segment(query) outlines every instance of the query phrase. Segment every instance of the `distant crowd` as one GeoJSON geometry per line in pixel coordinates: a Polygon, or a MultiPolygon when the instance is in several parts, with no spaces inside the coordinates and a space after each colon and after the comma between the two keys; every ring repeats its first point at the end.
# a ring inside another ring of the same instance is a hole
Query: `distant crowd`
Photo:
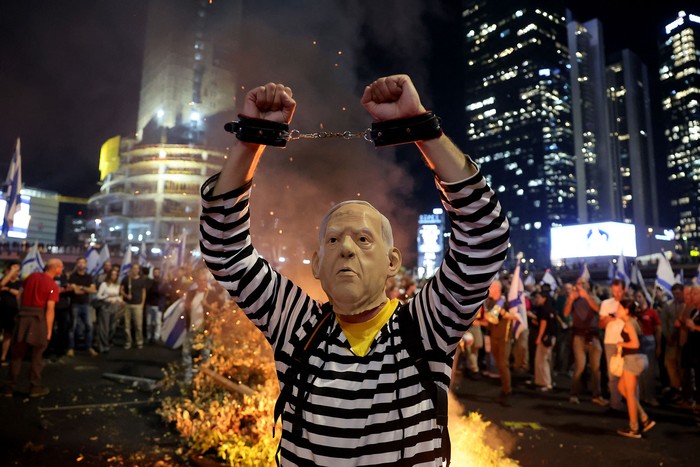
{"type": "Polygon", "coordinates": [[[191,368],[190,344],[193,334],[202,329],[208,306],[215,306],[225,300],[210,274],[203,265],[172,267],[163,276],[161,268],[148,268],[135,263],[129,266],[126,273],[120,279],[121,268],[107,260],[100,272],[94,276],[88,273],[87,259],[78,258],[71,272],[65,272],[62,260],[50,259],[42,272],[34,272],[23,281],[20,277],[20,263],[13,261],[6,263],[0,283],[0,324],[2,328],[2,367],[9,367],[4,396],[13,397],[25,354],[31,350],[30,385],[29,397],[39,397],[48,393],[49,389],[40,383],[44,359],[73,358],[77,352],[84,352],[93,357],[108,353],[116,344],[126,349],[142,349],[145,343],[158,343],[183,347],[186,368],[191,368]],[[168,335],[160,335],[163,328],[163,313],[179,300],[182,304],[173,321],[177,326],[167,329],[168,335]],[[171,333],[175,337],[168,342],[171,333]]]}

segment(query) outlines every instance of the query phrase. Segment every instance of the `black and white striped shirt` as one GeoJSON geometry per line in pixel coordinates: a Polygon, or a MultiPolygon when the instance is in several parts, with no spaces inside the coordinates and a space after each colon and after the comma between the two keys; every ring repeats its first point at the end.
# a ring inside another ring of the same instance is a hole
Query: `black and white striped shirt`
{"type": "MultiPolygon", "coordinates": [[[[355,355],[336,320],[309,359],[313,373],[306,384],[300,432],[293,432],[291,423],[299,389],[297,381],[283,413],[283,430],[280,455],[282,465],[322,465],[326,466],[385,465],[435,466],[443,463],[440,452],[441,438],[431,398],[420,382],[419,373],[401,340],[396,313],[378,333],[364,358],[355,355]]],[[[423,337],[423,348],[441,356],[429,362],[437,384],[446,390],[449,385],[454,350],[487,295],[488,288],[504,260],[509,239],[508,224],[496,196],[478,172],[466,181],[448,184],[436,181],[452,226],[449,251],[438,272],[407,306],[423,337]]],[[[210,270],[269,341],[276,355],[276,368],[281,388],[287,383],[285,376],[295,347],[313,330],[321,315],[321,305],[270,266],[252,246],[249,231],[249,201],[251,183],[222,195],[211,195],[218,174],[202,186],[203,207],[200,230],[202,254],[210,270]]]]}

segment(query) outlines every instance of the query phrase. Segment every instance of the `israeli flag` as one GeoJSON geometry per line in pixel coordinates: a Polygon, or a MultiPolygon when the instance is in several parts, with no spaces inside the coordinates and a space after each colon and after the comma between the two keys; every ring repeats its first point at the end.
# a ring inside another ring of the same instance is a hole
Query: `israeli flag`
{"type": "Polygon", "coordinates": [[[99,257],[97,262],[95,276],[99,274],[103,269],[105,264],[111,260],[109,248],[107,245],[104,245],[99,253],[99,257]]]}
{"type": "Polygon", "coordinates": [[[180,298],[169,307],[165,311],[163,315],[163,322],[161,328],[161,340],[169,348],[174,349],[181,346],[186,336],[185,307],[185,303],[184,298],[180,298]]]}
{"type": "Polygon", "coordinates": [[[626,262],[624,256],[621,254],[618,260],[615,274],[615,278],[622,280],[625,284],[625,288],[629,287],[630,282],[630,278],[626,271],[626,262]]]}
{"type": "Polygon", "coordinates": [[[38,250],[38,243],[35,243],[29,250],[26,255],[21,264],[21,278],[24,280],[31,274],[35,272],[43,272],[44,268],[44,263],[38,250]]]}
{"type": "Polygon", "coordinates": [[[5,183],[5,187],[3,192],[3,196],[7,203],[4,215],[2,227],[2,233],[6,236],[13,224],[15,214],[20,210],[20,192],[22,187],[21,168],[20,139],[18,138],[16,144],[16,148],[12,158],[5,183]]]}
{"type": "Polygon", "coordinates": [[[547,269],[540,282],[544,284],[548,284],[550,287],[552,295],[558,286],[558,283],[555,277],[550,270],[551,269],[547,269]]]}
{"type": "Polygon", "coordinates": [[[131,268],[132,261],[132,257],[131,246],[128,244],[126,252],[123,257],[120,271],[119,276],[119,282],[121,283],[122,279],[128,274],[131,268]]]}
{"type": "Polygon", "coordinates": [[[86,253],[87,269],[88,274],[94,277],[100,271],[97,269],[100,255],[96,249],[91,246],[86,253]]]}
{"type": "Polygon", "coordinates": [[[582,264],[580,275],[579,277],[587,282],[590,282],[590,277],[591,277],[586,263],[584,261],[582,264]]]}
{"type": "Polygon", "coordinates": [[[659,260],[657,268],[656,279],[655,284],[658,285],[667,296],[672,296],[671,289],[675,281],[675,279],[672,268],[669,261],[663,253],[659,255],[659,260]]]}
{"type": "Polygon", "coordinates": [[[528,328],[527,317],[527,312],[524,294],[524,287],[520,275],[520,262],[518,262],[513,273],[510,287],[508,293],[508,305],[509,313],[517,317],[513,327],[515,338],[517,339],[522,332],[528,328]]]}

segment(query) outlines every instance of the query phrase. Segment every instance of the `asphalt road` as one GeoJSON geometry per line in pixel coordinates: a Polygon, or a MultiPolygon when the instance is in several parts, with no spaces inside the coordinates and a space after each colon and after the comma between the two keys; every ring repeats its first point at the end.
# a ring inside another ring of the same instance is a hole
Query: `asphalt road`
{"type": "MultiPolygon", "coordinates": [[[[74,358],[48,362],[44,371],[44,382],[52,391],[46,397],[34,399],[27,397],[28,388],[26,364],[21,382],[13,398],[0,398],[0,436],[3,465],[48,466],[78,465],[83,466],[165,466],[194,465],[178,449],[178,438],[154,411],[159,407],[161,394],[139,379],[158,380],[163,376],[162,367],[180,358],[181,353],[158,346],[146,346],[143,350],[115,348],[107,355],[92,357],[79,351],[74,358]],[[119,380],[105,374],[121,375],[138,379],[119,380]]],[[[642,440],[622,438],[615,431],[627,424],[627,416],[595,405],[584,395],[579,406],[568,403],[569,379],[561,376],[553,393],[543,394],[526,384],[526,377],[515,377],[511,407],[504,407],[494,401],[500,390],[498,380],[486,378],[476,381],[455,377],[452,391],[458,395],[466,411],[477,411],[496,428],[489,433],[489,444],[502,446],[508,455],[524,466],[564,466],[568,467],[617,466],[695,466],[700,456],[700,428],[690,411],[664,404],[647,410],[658,424],[642,440]]],[[[7,368],[3,366],[0,377],[5,380],[7,368]]]]}

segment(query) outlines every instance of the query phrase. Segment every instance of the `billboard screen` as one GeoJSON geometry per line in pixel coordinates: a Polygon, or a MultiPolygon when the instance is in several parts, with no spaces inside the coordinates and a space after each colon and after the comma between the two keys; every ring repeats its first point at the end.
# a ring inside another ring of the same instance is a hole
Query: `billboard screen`
{"type": "Polygon", "coordinates": [[[556,227],[551,227],[551,258],[553,262],[561,259],[606,256],[617,256],[621,254],[627,257],[637,257],[635,226],[631,224],[612,222],[598,223],[556,227]]]}

